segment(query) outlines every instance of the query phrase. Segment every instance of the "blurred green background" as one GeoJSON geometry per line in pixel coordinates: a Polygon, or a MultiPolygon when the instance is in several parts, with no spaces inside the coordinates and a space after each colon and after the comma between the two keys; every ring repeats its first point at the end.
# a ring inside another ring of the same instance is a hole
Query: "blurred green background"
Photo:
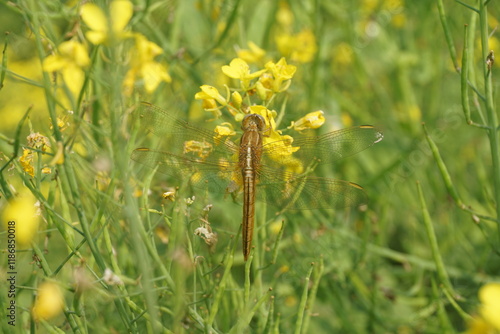
{"type": "MultiPolygon", "coordinates": [[[[480,35],[489,35],[489,49],[498,52],[498,4],[491,0],[481,11],[487,25],[481,25],[478,1],[443,1],[448,31],[454,50],[448,45],[436,1],[371,0],[341,1],[188,0],[184,1],[133,1],[133,16],[124,23],[124,31],[139,33],[163,51],[141,50],[136,41],[125,37],[99,44],[91,42],[87,31],[99,30],[80,15],[82,3],[75,1],[0,1],[0,26],[3,55],[0,97],[0,150],[3,163],[10,160],[18,143],[17,157],[2,172],[0,210],[8,210],[8,200],[26,192],[43,204],[36,239],[18,254],[18,333],[34,327],[30,314],[35,288],[48,277],[64,290],[65,312],[38,324],[41,331],[120,333],[124,332],[249,333],[429,333],[480,332],[474,324],[480,320],[478,290],[486,283],[499,280],[496,178],[487,130],[467,124],[463,111],[460,67],[465,40],[464,23],[469,26],[469,95],[473,122],[490,127],[484,98],[487,84],[483,71],[487,50],[482,50],[480,35]],[[282,57],[298,68],[289,89],[271,107],[276,110],[287,109],[283,127],[311,111],[323,109],[327,121],[318,134],[355,125],[371,124],[383,130],[384,140],[364,152],[319,170],[318,175],[352,181],[364,187],[371,201],[365,210],[287,212],[276,219],[273,208],[258,205],[255,260],[245,269],[239,239],[232,249],[241,219],[241,206],[220,195],[193,193],[182,187],[174,203],[160,196],[171,187],[162,176],[129,161],[130,151],[140,146],[155,147],[162,140],[148,135],[129,117],[134,105],[143,99],[199,124],[212,117],[194,97],[202,84],[213,85],[225,96],[224,84],[235,85],[221,73],[221,67],[237,57],[247,57],[253,72],[282,57]],[[34,175],[29,175],[19,159],[28,143],[27,135],[39,132],[52,144],[48,154],[37,153],[33,161],[34,175]],[[42,63],[51,55],[63,54],[59,46],[68,40],[82,44],[89,60],[82,61],[76,48],[61,61],[61,68],[43,74],[42,63]],[[194,232],[208,202],[214,206],[208,217],[219,243],[211,250],[194,232]],[[452,183],[465,206],[460,208],[448,188],[422,128],[422,122],[441,153],[452,183]],[[149,88],[147,77],[140,77],[147,61],[158,73],[165,69],[170,77],[149,88]],[[434,231],[425,222],[416,182],[420,185],[434,231]],[[103,279],[104,269],[109,268],[122,279],[123,286],[103,279]],[[265,54],[250,53],[249,41],[256,44],[265,54]],[[183,199],[195,194],[195,205],[186,207],[183,199]],[[274,245],[280,245],[275,263],[271,263],[274,245]],[[286,222],[282,237],[277,234],[282,218],[286,222]],[[431,235],[437,239],[438,253],[433,252],[431,235]],[[48,167],[52,174],[43,174],[42,167],[48,167]],[[21,121],[30,107],[29,118],[21,121]],[[229,254],[235,255],[229,266],[229,254]]],[[[104,34],[119,20],[107,1],[96,1],[108,23],[101,25],[104,34]]],[[[498,92],[497,63],[490,71],[493,93],[498,92]]],[[[6,248],[6,234],[1,232],[1,248],[6,248]]],[[[5,332],[10,328],[3,319],[0,325],[5,332]]]]}

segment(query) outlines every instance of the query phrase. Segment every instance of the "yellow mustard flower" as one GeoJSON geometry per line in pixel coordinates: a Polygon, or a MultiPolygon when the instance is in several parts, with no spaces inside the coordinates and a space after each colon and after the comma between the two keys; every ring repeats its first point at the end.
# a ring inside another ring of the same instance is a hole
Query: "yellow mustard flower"
{"type": "Polygon", "coordinates": [[[28,192],[23,192],[16,198],[8,202],[2,216],[5,223],[7,228],[12,229],[15,236],[16,243],[21,247],[25,247],[29,246],[38,230],[40,212],[38,203],[32,194],[28,192]]]}
{"type": "Polygon", "coordinates": [[[274,83],[275,81],[273,76],[272,73],[267,72],[263,74],[259,77],[259,81],[255,84],[256,91],[259,97],[260,98],[264,101],[266,101],[270,99],[273,95],[273,88],[275,84],[274,83]]]}
{"type": "Polygon", "coordinates": [[[32,177],[34,177],[34,171],[33,162],[34,158],[32,150],[28,149],[23,149],[23,154],[19,159],[21,166],[25,172],[29,174],[32,177]]]}
{"type": "Polygon", "coordinates": [[[216,126],[214,132],[215,130],[216,135],[214,138],[215,143],[218,145],[224,137],[227,137],[234,136],[236,133],[233,128],[232,124],[227,122],[225,122],[220,125],[216,126]]]}
{"type": "Polygon", "coordinates": [[[80,14],[83,20],[91,30],[86,33],[85,35],[90,42],[94,44],[108,44],[109,42],[131,37],[132,33],[123,31],[133,15],[133,3],[127,0],[115,0],[110,3],[109,12],[110,17],[108,19],[102,9],[96,5],[89,2],[82,5],[80,14]]]}
{"type": "Polygon", "coordinates": [[[311,30],[307,29],[302,31],[295,35],[284,33],[277,35],[276,40],[277,47],[281,54],[288,57],[293,61],[303,63],[307,63],[312,61],[314,56],[317,51],[316,38],[314,34],[311,30]]]}
{"type": "Polygon", "coordinates": [[[222,72],[227,76],[234,79],[239,79],[241,83],[242,88],[246,91],[250,88],[250,81],[258,77],[267,70],[264,69],[251,73],[248,64],[244,60],[239,58],[236,58],[231,61],[229,66],[227,65],[222,66],[222,72]]]}
{"type": "Polygon", "coordinates": [[[88,56],[87,49],[85,45],[73,40],[72,40],[61,43],[58,47],[56,54],[50,55],[43,60],[43,70],[46,72],[60,72],[65,83],[74,96],[78,95],[83,85],[85,77],[85,73],[83,69],[90,64],[90,59],[88,56]]]}
{"type": "Polygon", "coordinates": [[[251,41],[247,43],[249,48],[250,49],[244,49],[237,51],[238,58],[242,59],[248,63],[255,63],[259,61],[263,58],[265,54],[265,50],[261,49],[261,48],[251,41]]]}
{"type": "Polygon", "coordinates": [[[37,320],[47,320],[56,316],[62,312],[64,305],[64,297],[62,292],[58,285],[54,283],[50,282],[45,282],[40,285],[38,289],[38,293],[32,310],[34,318],[37,320]]]}
{"type": "Polygon", "coordinates": [[[297,131],[303,131],[309,129],[314,129],[318,128],[323,125],[325,121],[324,112],[320,110],[317,111],[313,112],[312,112],[301,118],[295,122],[292,122],[291,126],[288,128],[292,128],[297,131]]]}
{"type": "Polygon", "coordinates": [[[208,85],[203,85],[201,86],[200,87],[201,91],[195,94],[195,99],[210,100],[212,100],[211,99],[216,101],[223,106],[227,105],[227,101],[218,91],[215,87],[208,85]]]}
{"type": "Polygon", "coordinates": [[[480,312],[483,319],[497,330],[500,330],[500,283],[490,283],[481,287],[479,291],[479,299],[481,303],[480,312]]]}
{"type": "Polygon", "coordinates": [[[255,105],[250,107],[250,113],[257,114],[263,117],[266,123],[266,129],[264,129],[263,143],[264,145],[269,144],[274,156],[270,156],[271,159],[275,159],[277,161],[282,161],[282,156],[291,156],[295,152],[301,148],[297,147],[292,147],[293,137],[286,135],[281,135],[281,132],[276,130],[276,124],[274,118],[276,116],[276,112],[268,109],[264,106],[259,105],[255,105]],[[280,149],[276,149],[277,146],[280,149]]]}
{"type": "Polygon", "coordinates": [[[269,62],[264,66],[268,69],[272,74],[274,78],[272,89],[275,92],[281,92],[287,90],[291,82],[286,80],[290,80],[296,72],[296,66],[292,65],[288,65],[285,58],[281,58],[277,63],[269,62]],[[285,85],[283,83],[286,81],[285,85]]]}
{"type": "Polygon", "coordinates": [[[125,76],[124,83],[125,92],[128,96],[131,94],[135,83],[138,79],[142,79],[146,91],[149,93],[153,92],[161,82],[171,82],[171,78],[167,70],[166,66],[156,61],[154,59],[164,51],[156,44],[150,41],[144,36],[140,34],[135,34],[135,46],[132,52],[131,67],[125,76]]]}

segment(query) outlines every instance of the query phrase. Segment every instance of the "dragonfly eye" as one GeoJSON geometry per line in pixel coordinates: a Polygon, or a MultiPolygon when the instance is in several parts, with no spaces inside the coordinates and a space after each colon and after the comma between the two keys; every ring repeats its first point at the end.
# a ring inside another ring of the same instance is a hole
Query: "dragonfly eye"
{"type": "Polygon", "coordinates": [[[242,122],[242,130],[246,130],[255,129],[258,131],[262,131],[266,129],[266,124],[264,119],[261,115],[255,114],[249,114],[244,117],[244,118],[242,122]]]}

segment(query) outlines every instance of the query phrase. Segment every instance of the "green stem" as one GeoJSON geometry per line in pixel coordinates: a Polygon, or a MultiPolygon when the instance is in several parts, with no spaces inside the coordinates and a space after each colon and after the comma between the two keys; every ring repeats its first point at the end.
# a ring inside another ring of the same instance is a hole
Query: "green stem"
{"type": "Polygon", "coordinates": [[[441,22],[444,32],[449,51],[454,67],[457,71],[459,71],[459,67],[458,62],[456,56],[456,52],[448,25],[444,8],[443,2],[442,0],[438,0],[437,5],[441,22]]]}
{"type": "Polygon", "coordinates": [[[492,72],[489,70],[485,61],[489,50],[488,40],[489,34],[488,35],[487,8],[483,0],[480,0],[480,28],[482,51],[483,67],[485,90],[485,97],[487,120],[490,129],[488,132],[492,159],[493,171],[493,183],[495,195],[496,213],[498,232],[500,237],[500,156],[498,126],[498,120],[495,111],[495,107],[493,97],[492,72]]]}
{"type": "Polygon", "coordinates": [[[419,182],[417,182],[417,186],[418,194],[422,210],[423,220],[430,246],[433,258],[437,271],[437,275],[441,284],[453,295],[457,295],[453,290],[453,288],[450,282],[448,274],[445,268],[443,260],[439,249],[437,240],[432,222],[427,208],[423,192],[421,186],[419,182]]]}

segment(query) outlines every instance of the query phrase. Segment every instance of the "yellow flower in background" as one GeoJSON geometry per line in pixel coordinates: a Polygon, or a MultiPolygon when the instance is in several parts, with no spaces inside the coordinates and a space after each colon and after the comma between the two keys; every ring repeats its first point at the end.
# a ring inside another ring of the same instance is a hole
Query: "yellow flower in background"
{"type": "Polygon", "coordinates": [[[43,282],[38,288],[38,293],[32,310],[35,320],[47,320],[56,316],[63,311],[64,303],[64,297],[62,292],[58,285],[54,283],[50,282],[43,282]]]}
{"type": "Polygon", "coordinates": [[[334,48],[334,52],[333,63],[335,65],[341,65],[340,68],[345,68],[345,65],[349,65],[353,62],[354,52],[352,48],[348,43],[342,42],[334,48]]]}
{"type": "Polygon", "coordinates": [[[264,50],[259,47],[254,43],[251,41],[247,43],[249,48],[250,49],[244,49],[237,51],[238,58],[242,59],[248,63],[255,63],[257,62],[263,58],[265,54],[265,50],[264,50]]]}
{"type": "Polygon", "coordinates": [[[57,53],[46,57],[43,62],[43,70],[46,72],[60,72],[65,83],[74,96],[78,95],[83,85],[85,77],[85,73],[83,69],[90,64],[90,59],[88,56],[87,49],[85,45],[73,40],[69,40],[60,44],[57,49],[57,53]]]}
{"type": "Polygon", "coordinates": [[[301,118],[295,122],[292,122],[291,126],[288,128],[292,128],[296,131],[303,131],[309,129],[315,129],[321,127],[324,123],[325,121],[324,112],[320,110],[317,111],[313,112],[312,112],[301,118]]]}
{"type": "MultiPolygon", "coordinates": [[[[14,222],[15,236],[16,243],[22,248],[28,247],[36,234],[38,230],[39,218],[40,213],[39,211],[39,207],[35,198],[30,192],[25,192],[8,202],[2,215],[3,221],[7,227],[8,222],[14,222]]],[[[12,224],[8,226],[12,228],[12,224]]]]}
{"type": "Polygon", "coordinates": [[[482,317],[487,323],[497,330],[500,330],[500,283],[490,283],[481,287],[479,291],[479,298],[481,305],[479,310],[482,317]]]}
{"type": "Polygon", "coordinates": [[[81,16],[83,20],[90,29],[85,35],[90,42],[94,44],[107,44],[111,41],[119,40],[133,36],[131,33],[124,30],[131,18],[133,13],[133,4],[127,0],[115,0],[110,3],[109,10],[109,19],[102,9],[93,3],[85,3],[81,8],[81,16]]]}
{"type": "Polygon", "coordinates": [[[244,60],[239,58],[236,58],[231,61],[229,66],[227,65],[222,66],[222,72],[227,76],[234,79],[239,79],[242,87],[245,91],[250,88],[249,84],[251,80],[256,78],[266,71],[265,69],[261,70],[251,73],[248,64],[244,60]]]}
{"type": "Polygon", "coordinates": [[[126,74],[124,81],[125,94],[131,95],[135,83],[141,78],[145,89],[148,93],[152,93],[158,86],[162,82],[171,82],[171,78],[167,70],[166,66],[156,61],[155,58],[163,53],[163,51],[160,46],[150,41],[145,36],[138,34],[134,34],[135,40],[135,46],[132,51],[131,66],[130,70],[126,74]]]}
{"type": "Polygon", "coordinates": [[[311,30],[307,29],[302,31],[295,35],[293,35],[286,33],[279,34],[276,38],[277,47],[281,54],[289,58],[293,61],[303,63],[307,63],[312,61],[314,56],[317,51],[316,39],[314,34],[311,30]]]}
{"type": "Polygon", "coordinates": [[[269,232],[274,235],[278,235],[281,230],[283,223],[281,220],[277,220],[268,225],[269,232]]]}
{"type": "Polygon", "coordinates": [[[379,5],[380,1],[378,0],[363,0],[360,6],[361,10],[366,13],[370,13],[374,11],[379,5]]]}
{"type": "Polygon", "coordinates": [[[276,16],[276,20],[280,26],[281,25],[285,30],[292,26],[294,20],[294,16],[288,4],[289,3],[283,2],[285,1],[280,1],[278,10],[276,16]]]}
{"type": "Polygon", "coordinates": [[[277,63],[269,62],[265,65],[266,69],[270,71],[274,78],[272,89],[275,92],[282,92],[286,90],[290,86],[291,81],[287,81],[292,78],[296,71],[296,66],[292,65],[288,65],[285,58],[281,58],[277,63]],[[284,80],[288,82],[283,85],[284,80]]]}

